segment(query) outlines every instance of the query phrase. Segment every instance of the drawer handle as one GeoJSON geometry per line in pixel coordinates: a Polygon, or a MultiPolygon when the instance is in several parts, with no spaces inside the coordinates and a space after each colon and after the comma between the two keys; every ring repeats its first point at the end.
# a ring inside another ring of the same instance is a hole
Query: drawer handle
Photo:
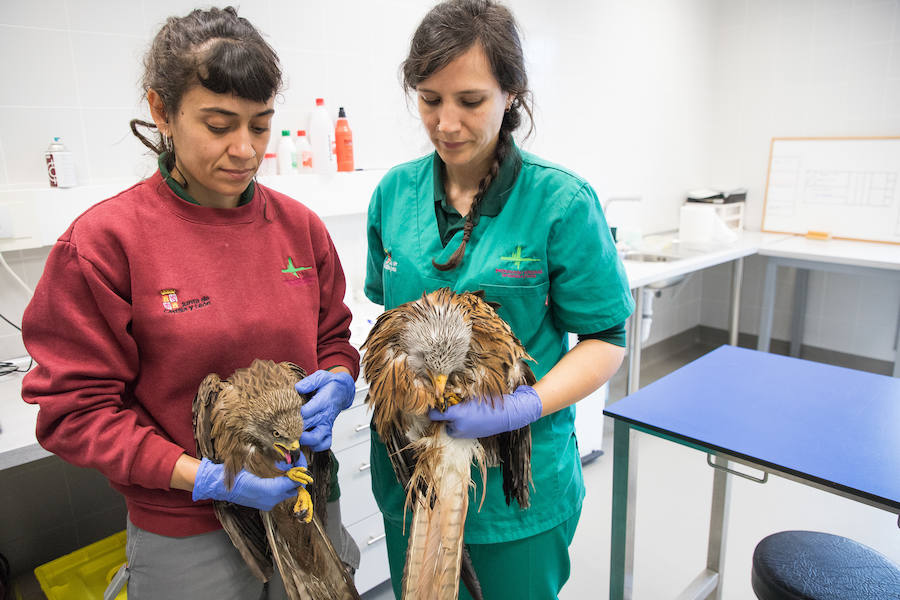
{"type": "Polygon", "coordinates": [[[382,535],[374,536],[370,536],[366,543],[368,547],[380,541],[386,537],[385,533],[380,534],[382,535]]]}
{"type": "Polygon", "coordinates": [[[360,432],[364,430],[369,428],[369,424],[360,424],[354,428],[354,432],[360,432]]]}
{"type": "Polygon", "coordinates": [[[367,462],[360,465],[358,470],[361,471],[359,472],[365,471],[371,468],[371,464],[367,462]]]}

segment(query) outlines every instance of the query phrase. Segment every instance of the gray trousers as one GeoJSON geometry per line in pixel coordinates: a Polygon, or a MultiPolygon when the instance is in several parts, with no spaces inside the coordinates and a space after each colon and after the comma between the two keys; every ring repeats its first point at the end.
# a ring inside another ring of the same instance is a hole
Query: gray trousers
{"type": "MultiPolygon", "coordinates": [[[[127,524],[126,563],[112,580],[104,596],[104,600],[111,600],[126,585],[129,600],[175,600],[179,599],[244,600],[286,600],[287,596],[277,568],[269,582],[264,584],[251,573],[224,530],[181,538],[158,535],[134,526],[129,519],[127,524]]],[[[340,503],[336,501],[328,504],[326,532],[341,559],[354,571],[359,565],[360,555],[358,547],[341,523],[340,503]]]]}

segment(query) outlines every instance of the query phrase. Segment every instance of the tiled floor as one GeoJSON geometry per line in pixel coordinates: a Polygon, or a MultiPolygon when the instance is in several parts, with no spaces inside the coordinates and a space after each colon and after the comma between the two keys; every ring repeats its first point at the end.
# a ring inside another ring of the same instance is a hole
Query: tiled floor
{"type": "MultiPolygon", "coordinates": [[[[713,471],[707,466],[704,454],[642,433],[637,444],[640,458],[637,491],[634,599],[661,600],[674,597],[704,568],[713,471]]],[[[762,485],[733,477],[723,580],[723,600],[756,600],[750,585],[751,556],[756,543],[771,532],[789,529],[810,529],[847,536],[876,549],[900,564],[900,532],[896,516],[846,499],[777,477],[770,477],[768,483],[762,485]]],[[[612,448],[612,423],[606,423],[604,447],[606,454],[584,468],[587,496],[578,530],[571,548],[572,572],[570,580],[560,595],[561,600],[603,599],[607,597],[609,574],[612,448]]],[[[712,349],[708,346],[696,345],[642,368],[641,383],[645,385],[712,349]]],[[[364,600],[388,600],[393,598],[389,586],[384,585],[364,595],[364,600]]],[[[624,386],[624,368],[612,382],[610,396],[614,399],[622,397],[624,386]]]]}

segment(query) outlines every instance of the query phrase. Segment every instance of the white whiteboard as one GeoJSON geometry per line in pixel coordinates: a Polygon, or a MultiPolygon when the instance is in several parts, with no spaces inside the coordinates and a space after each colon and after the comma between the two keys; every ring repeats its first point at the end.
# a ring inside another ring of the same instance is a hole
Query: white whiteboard
{"type": "Polygon", "coordinates": [[[886,138],[774,138],[771,145],[762,230],[771,232],[805,234],[812,232],[821,232],[837,238],[900,243],[900,137],[886,138]]]}

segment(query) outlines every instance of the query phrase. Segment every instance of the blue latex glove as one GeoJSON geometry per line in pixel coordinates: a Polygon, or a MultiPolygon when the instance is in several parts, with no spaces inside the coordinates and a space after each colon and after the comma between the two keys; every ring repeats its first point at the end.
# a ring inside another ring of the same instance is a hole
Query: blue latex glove
{"type": "Polygon", "coordinates": [[[197,473],[192,494],[192,500],[210,499],[229,502],[268,511],[283,501],[296,496],[298,484],[285,476],[270,478],[260,478],[242,469],[236,475],[231,490],[226,487],[224,465],[212,462],[207,458],[203,458],[197,473]]]}
{"type": "Polygon", "coordinates": [[[319,370],[295,384],[296,391],[302,394],[314,393],[313,397],[300,409],[306,431],[301,435],[300,444],[311,447],[315,451],[324,451],[331,447],[333,425],[338,414],[352,404],[355,394],[355,382],[351,376],[344,372],[334,372],[319,370]]]}
{"type": "Polygon", "coordinates": [[[495,401],[493,407],[489,401],[478,399],[471,399],[449,407],[443,412],[433,408],[427,415],[433,421],[445,421],[447,434],[455,438],[482,438],[521,428],[537,420],[541,415],[543,406],[539,396],[531,386],[521,385],[511,394],[504,395],[501,402],[495,401]]]}

